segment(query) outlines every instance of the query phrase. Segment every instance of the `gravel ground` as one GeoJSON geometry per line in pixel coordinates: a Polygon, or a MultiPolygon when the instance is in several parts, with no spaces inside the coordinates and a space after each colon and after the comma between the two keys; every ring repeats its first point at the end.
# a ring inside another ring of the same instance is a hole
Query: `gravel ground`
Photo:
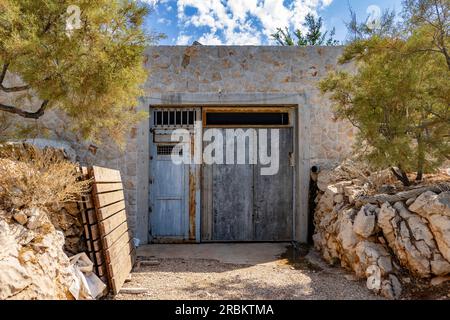
{"type": "Polygon", "coordinates": [[[351,275],[340,268],[332,268],[323,263],[315,251],[304,257],[293,262],[288,259],[281,258],[277,261],[264,264],[252,265],[238,265],[223,263],[213,260],[181,259],[157,259],[156,265],[135,267],[131,276],[131,280],[124,285],[125,291],[116,296],[116,300],[167,299],[183,300],[188,299],[198,300],[207,299],[215,300],[228,299],[254,299],[261,300],[270,299],[341,300],[364,300],[381,299],[368,291],[364,281],[355,280],[351,275]]]}

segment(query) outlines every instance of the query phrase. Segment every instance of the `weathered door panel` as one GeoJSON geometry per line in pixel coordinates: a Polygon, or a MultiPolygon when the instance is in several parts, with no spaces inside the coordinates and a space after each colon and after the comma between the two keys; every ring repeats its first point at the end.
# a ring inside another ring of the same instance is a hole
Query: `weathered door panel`
{"type": "MultiPolygon", "coordinates": [[[[260,174],[262,166],[259,164],[255,166],[254,181],[254,241],[288,241],[293,239],[293,179],[294,169],[291,165],[290,156],[293,151],[293,133],[291,128],[287,129],[280,129],[279,138],[279,148],[280,152],[279,165],[279,170],[277,174],[264,176],[260,174]]],[[[268,145],[270,146],[270,136],[268,145]]]]}
{"type": "Polygon", "coordinates": [[[177,237],[186,238],[188,231],[186,224],[186,169],[184,165],[176,165],[166,156],[155,155],[154,158],[152,189],[154,202],[152,207],[151,218],[151,233],[154,238],[163,237],[177,237]]]}
{"type": "MultiPolygon", "coordinates": [[[[202,241],[289,241],[293,239],[293,182],[294,168],[290,166],[290,156],[293,150],[293,128],[282,128],[280,132],[280,165],[278,174],[271,176],[261,176],[261,166],[250,164],[241,165],[237,164],[229,165],[203,165],[203,176],[202,197],[203,201],[202,224],[202,241]]],[[[246,163],[249,163],[248,155],[246,155],[246,163]]],[[[225,129],[222,134],[225,138],[225,129]]],[[[246,145],[248,151],[248,141],[246,145]]]]}
{"type": "Polygon", "coordinates": [[[252,222],[253,208],[253,194],[252,190],[253,178],[253,165],[213,165],[212,169],[213,181],[212,209],[213,211],[213,240],[240,241],[246,241],[252,238],[253,230],[252,222]]]}
{"type": "MultiPolygon", "coordinates": [[[[195,120],[201,120],[201,113],[199,108],[161,108],[155,109],[151,108],[150,128],[150,174],[149,181],[150,185],[149,192],[149,231],[152,242],[190,242],[200,240],[200,229],[198,221],[199,217],[200,187],[200,171],[198,165],[190,164],[175,164],[172,160],[171,153],[178,141],[174,142],[171,137],[174,130],[181,129],[187,130],[189,135],[193,136],[195,120]]],[[[191,151],[195,149],[192,143],[191,151]]],[[[179,151],[181,156],[183,151],[179,151]]],[[[190,141],[194,143],[194,139],[190,141]]]]}

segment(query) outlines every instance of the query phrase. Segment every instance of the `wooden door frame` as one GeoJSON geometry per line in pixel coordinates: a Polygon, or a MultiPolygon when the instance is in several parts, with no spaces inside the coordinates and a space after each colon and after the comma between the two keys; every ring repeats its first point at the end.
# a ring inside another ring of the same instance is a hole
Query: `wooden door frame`
{"type": "MultiPolygon", "coordinates": [[[[312,105],[305,90],[300,88],[297,92],[291,93],[190,93],[184,92],[162,93],[151,92],[149,96],[145,96],[140,99],[140,110],[148,111],[150,106],[155,108],[164,107],[212,107],[281,106],[294,107],[297,111],[295,127],[294,150],[296,157],[296,168],[294,188],[295,192],[294,200],[295,216],[295,240],[306,244],[308,236],[308,201],[311,161],[310,146],[311,142],[310,127],[312,105]]],[[[146,175],[138,176],[137,221],[137,235],[142,243],[148,243],[148,191],[148,179],[146,175]]],[[[138,153],[148,156],[149,136],[149,121],[143,121],[138,128],[138,153]]],[[[139,172],[148,172],[148,159],[138,161],[137,168],[139,172]]],[[[199,216],[196,220],[199,224],[199,216]]]]}
{"type": "MultiPolygon", "coordinates": [[[[221,129],[232,128],[253,129],[260,129],[291,128],[293,137],[292,142],[292,148],[295,159],[299,158],[297,154],[297,141],[298,105],[281,105],[279,106],[271,104],[267,105],[245,105],[239,104],[235,106],[228,105],[220,106],[215,105],[211,106],[201,106],[203,129],[214,128],[221,129]],[[256,113],[268,112],[275,113],[289,112],[289,124],[285,125],[240,125],[242,126],[232,125],[223,126],[215,125],[206,125],[206,112],[229,113],[237,113],[241,112],[256,113]]],[[[214,219],[213,214],[208,214],[205,209],[209,194],[203,191],[205,187],[204,182],[204,164],[201,167],[201,201],[200,224],[200,242],[207,243],[219,243],[254,242],[268,242],[264,240],[239,241],[231,240],[206,240],[202,237],[206,234],[204,228],[205,223],[209,225],[207,234],[212,238],[213,236],[214,219]]],[[[297,176],[297,160],[293,168],[292,186],[293,190],[292,195],[292,240],[297,240],[296,233],[296,223],[297,219],[296,215],[298,211],[296,207],[296,200],[297,196],[296,192],[297,176]]],[[[287,242],[284,240],[270,242],[287,242]]],[[[202,144],[202,152],[204,148],[204,144],[202,144]]]]}

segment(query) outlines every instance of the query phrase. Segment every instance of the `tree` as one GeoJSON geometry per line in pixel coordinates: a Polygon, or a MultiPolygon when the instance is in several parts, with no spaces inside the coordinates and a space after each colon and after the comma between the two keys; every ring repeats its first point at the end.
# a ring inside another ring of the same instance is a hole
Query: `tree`
{"type": "Polygon", "coordinates": [[[450,45],[449,41],[450,37],[450,0],[404,0],[404,6],[403,17],[407,24],[408,31],[412,34],[416,36],[416,42],[411,50],[415,53],[434,52],[444,55],[448,67],[450,70],[450,45]]]}
{"type": "Polygon", "coordinates": [[[358,70],[352,74],[342,71],[332,73],[319,84],[323,93],[330,93],[338,116],[351,122],[359,129],[358,143],[366,147],[365,158],[376,167],[381,168],[390,167],[395,176],[406,186],[411,185],[407,172],[416,172],[416,180],[422,180],[424,173],[433,171],[450,157],[450,72],[447,67],[445,55],[435,50],[423,50],[423,43],[433,43],[433,35],[426,31],[430,27],[425,24],[417,24],[413,30],[404,28],[398,35],[377,33],[369,36],[356,39],[347,46],[339,62],[343,64],[353,62],[358,70]]]}
{"type": "Polygon", "coordinates": [[[349,6],[350,16],[350,21],[345,23],[348,30],[348,34],[347,38],[350,43],[359,39],[366,39],[376,35],[381,36],[398,36],[398,27],[395,22],[396,15],[395,11],[387,10],[382,11],[380,17],[372,17],[368,16],[367,19],[363,22],[358,21],[358,18],[355,11],[349,6]],[[370,18],[378,18],[378,21],[373,21],[369,21],[370,18]]]}
{"type": "Polygon", "coordinates": [[[82,134],[84,138],[98,139],[104,133],[120,142],[132,124],[144,115],[136,111],[137,100],[141,93],[140,85],[144,82],[147,76],[144,69],[143,54],[145,47],[150,41],[157,39],[159,35],[144,33],[142,27],[144,17],[149,13],[148,7],[139,1],[127,0],[99,0],[95,1],[83,0],[1,0],[0,5],[0,91],[3,102],[0,102],[0,114],[8,114],[14,118],[15,124],[20,125],[24,119],[41,119],[49,109],[59,109],[66,113],[73,121],[73,129],[82,134]],[[8,79],[14,75],[20,76],[21,84],[8,84],[8,79]],[[39,98],[32,106],[27,106],[31,96],[39,98]]]}
{"type": "Polygon", "coordinates": [[[299,28],[293,33],[296,39],[295,41],[291,34],[291,33],[287,27],[283,30],[282,28],[277,28],[277,32],[271,35],[272,38],[277,41],[280,45],[287,46],[321,46],[319,45],[335,46],[340,43],[334,39],[335,33],[335,27],[330,32],[322,30],[323,26],[323,21],[322,17],[316,18],[313,14],[308,14],[305,18],[305,23],[302,25],[308,30],[305,36],[299,28]]]}

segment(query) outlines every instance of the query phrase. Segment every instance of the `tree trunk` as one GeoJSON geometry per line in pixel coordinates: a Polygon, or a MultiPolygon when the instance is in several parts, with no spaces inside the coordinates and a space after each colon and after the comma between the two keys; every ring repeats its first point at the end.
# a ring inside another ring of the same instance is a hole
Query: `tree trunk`
{"type": "Polygon", "coordinates": [[[410,182],[406,172],[399,167],[397,173],[397,170],[393,168],[391,168],[391,171],[398,180],[406,187],[407,187],[411,186],[411,182],[410,182]]]}
{"type": "Polygon", "coordinates": [[[358,198],[356,202],[358,207],[360,207],[366,204],[375,204],[380,205],[386,202],[388,202],[392,204],[399,201],[405,201],[411,198],[416,197],[428,191],[431,191],[437,193],[445,192],[450,190],[450,183],[443,182],[437,185],[429,186],[422,187],[410,190],[405,191],[392,195],[384,194],[380,194],[372,196],[363,196],[358,198]]]}
{"type": "Polygon", "coordinates": [[[418,140],[418,147],[417,145],[418,153],[417,172],[416,181],[422,181],[423,179],[424,168],[425,162],[425,155],[423,142],[420,137],[416,140],[418,140]]]}

